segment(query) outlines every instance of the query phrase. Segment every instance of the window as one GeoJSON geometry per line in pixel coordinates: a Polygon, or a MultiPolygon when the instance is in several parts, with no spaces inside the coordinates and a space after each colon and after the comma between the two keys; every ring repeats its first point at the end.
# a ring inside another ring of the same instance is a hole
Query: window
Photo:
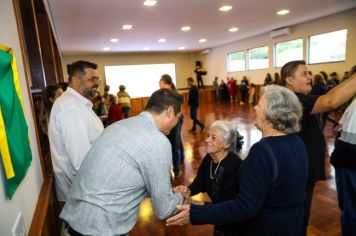
{"type": "Polygon", "coordinates": [[[268,68],[269,67],[268,52],[268,46],[263,46],[265,47],[262,47],[251,49],[248,51],[249,60],[248,62],[249,70],[262,69],[268,68]]]}
{"type": "Polygon", "coordinates": [[[281,67],[286,63],[293,60],[303,60],[303,39],[294,39],[296,40],[287,41],[275,44],[275,67],[281,67]]]}
{"type": "Polygon", "coordinates": [[[345,59],[346,49],[347,29],[342,30],[311,36],[309,38],[309,64],[322,63],[327,62],[344,61],[345,59]]]}
{"type": "Polygon", "coordinates": [[[245,55],[244,51],[240,51],[238,52],[229,53],[228,56],[228,70],[229,72],[240,71],[244,71],[246,67],[245,66],[245,55]]]}

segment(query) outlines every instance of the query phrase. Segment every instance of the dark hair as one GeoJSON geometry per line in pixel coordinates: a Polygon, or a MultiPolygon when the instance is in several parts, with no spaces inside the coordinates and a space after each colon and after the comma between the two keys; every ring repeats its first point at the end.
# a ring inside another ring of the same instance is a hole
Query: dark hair
{"type": "Polygon", "coordinates": [[[48,126],[48,121],[53,104],[53,103],[50,99],[50,98],[54,99],[55,98],[55,94],[58,89],[61,89],[61,86],[57,85],[49,85],[42,90],[42,100],[40,110],[39,122],[40,126],[41,129],[44,134],[47,134],[48,126]]]}
{"type": "Polygon", "coordinates": [[[97,64],[91,62],[80,60],[75,62],[74,62],[68,66],[69,81],[70,79],[71,81],[71,77],[75,75],[81,76],[85,75],[85,69],[88,68],[97,69],[97,64]]]}
{"type": "Polygon", "coordinates": [[[68,86],[68,82],[59,82],[61,83],[57,83],[59,84],[57,85],[61,87],[63,91],[67,91],[66,90],[68,86]]]}
{"type": "Polygon", "coordinates": [[[170,85],[171,89],[176,90],[176,87],[173,82],[171,76],[167,74],[163,74],[161,77],[160,81],[162,81],[166,84],[170,85]]]}
{"type": "Polygon", "coordinates": [[[189,77],[188,76],[187,81],[191,82],[195,82],[193,78],[191,77],[189,77]]]}
{"type": "Polygon", "coordinates": [[[287,63],[282,67],[281,71],[281,75],[282,85],[285,86],[286,84],[286,78],[289,77],[293,77],[295,72],[297,69],[299,65],[306,65],[306,62],[303,60],[294,60],[296,61],[291,61],[287,63]]]}
{"type": "Polygon", "coordinates": [[[183,103],[183,96],[171,89],[160,89],[156,91],[150,96],[150,97],[144,109],[146,111],[151,111],[157,114],[160,114],[170,106],[172,106],[174,110],[175,115],[181,111],[181,106],[183,103]]]}
{"type": "Polygon", "coordinates": [[[313,80],[314,84],[325,84],[324,79],[324,77],[320,74],[315,74],[313,80]]]}
{"type": "Polygon", "coordinates": [[[93,104],[94,103],[99,101],[101,104],[103,97],[100,95],[96,95],[98,96],[95,96],[92,100],[93,104]]]}
{"type": "Polygon", "coordinates": [[[123,91],[127,88],[123,85],[120,85],[119,88],[120,91],[123,91]]]}
{"type": "Polygon", "coordinates": [[[321,73],[324,78],[325,82],[329,81],[328,80],[328,76],[326,72],[324,71],[320,71],[320,75],[321,73]]]}

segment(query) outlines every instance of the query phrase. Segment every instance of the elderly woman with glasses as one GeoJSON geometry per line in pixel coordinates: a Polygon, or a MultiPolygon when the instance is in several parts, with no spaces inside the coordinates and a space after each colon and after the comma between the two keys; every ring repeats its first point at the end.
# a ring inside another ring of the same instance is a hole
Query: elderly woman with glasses
{"type": "Polygon", "coordinates": [[[252,146],[237,175],[239,189],[234,199],[216,204],[200,205],[188,204],[176,206],[181,212],[167,220],[167,225],[181,225],[189,223],[196,224],[215,224],[219,225],[236,222],[242,222],[233,234],[238,235],[300,235],[303,220],[305,191],[307,176],[307,153],[303,142],[295,133],[300,130],[300,121],[302,117],[302,108],[295,94],[283,87],[272,85],[266,87],[265,93],[255,107],[256,119],[256,126],[262,133],[262,139],[252,146]]]}
{"type": "MultiPolygon", "coordinates": [[[[206,154],[198,170],[197,175],[193,181],[188,187],[180,185],[174,189],[176,192],[180,192],[187,198],[202,192],[206,192],[213,203],[219,203],[228,200],[233,199],[237,192],[238,188],[235,177],[242,161],[241,160],[237,153],[241,150],[243,137],[239,133],[235,125],[231,122],[218,120],[214,122],[211,126],[205,141],[206,147],[206,154]]],[[[215,235],[221,232],[225,233],[234,229],[234,225],[219,225],[214,228],[215,235]]],[[[196,204],[204,204],[204,202],[193,202],[196,204]]]]}

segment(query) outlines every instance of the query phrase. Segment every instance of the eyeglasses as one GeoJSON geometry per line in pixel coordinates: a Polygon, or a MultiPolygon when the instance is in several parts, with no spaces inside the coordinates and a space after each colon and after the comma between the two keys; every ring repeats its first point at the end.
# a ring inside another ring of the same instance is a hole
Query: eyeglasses
{"type": "Polygon", "coordinates": [[[87,80],[93,82],[100,82],[100,79],[97,77],[90,77],[92,78],[88,78],[87,80]]]}

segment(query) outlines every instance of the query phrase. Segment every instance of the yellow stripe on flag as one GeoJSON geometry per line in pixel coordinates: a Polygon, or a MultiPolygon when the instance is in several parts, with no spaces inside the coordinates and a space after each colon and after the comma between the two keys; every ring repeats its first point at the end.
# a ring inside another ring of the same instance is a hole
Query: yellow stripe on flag
{"type": "Polygon", "coordinates": [[[8,146],[7,138],[1,110],[1,106],[0,108],[0,150],[5,171],[6,177],[8,179],[9,179],[15,176],[9,151],[8,146]]]}

